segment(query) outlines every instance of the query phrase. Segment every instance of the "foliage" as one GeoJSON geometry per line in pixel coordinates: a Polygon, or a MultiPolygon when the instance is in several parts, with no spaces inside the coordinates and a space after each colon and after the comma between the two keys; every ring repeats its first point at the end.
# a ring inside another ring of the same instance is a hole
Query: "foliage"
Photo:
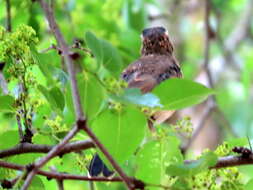
{"type": "MultiPolygon", "coordinates": [[[[194,189],[200,190],[205,189],[217,190],[234,189],[244,189],[246,182],[248,190],[252,185],[252,179],[248,182],[243,179],[246,175],[236,167],[217,170],[208,169],[216,164],[218,157],[232,154],[230,150],[235,145],[246,145],[245,139],[230,140],[217,147],[216,151],[207,150],[198,157],[194,157],[198,161],[188,164],[184,163],[185,155],[183,155],[180,148],[184,142],[180,134],[190,137],[192,133],[192,125],[189,118],[185,118],[179,121],[174,125],[156,125],[154,133],[148,129],[147,120],[152,113],[163,109],[178,110],[193,106],[202,102],[212,95],[216,96],[220,107],[225,110],[225,114],[233,116],[233,108],[241,102],[234,103],[235,97],[230,94],[236,89],[227,89],[220,93],[201,84],[189,79],[194,76],[194,71],[183,64],[183,69],[186,74],[185,79],[171,79],[162,83],[151,92],[143,95],[139,89],[126,89],[127,84],[120,79],[120,73],[124,67],[139,56],[139,50],[140,46],[139,33],[148,23],[147,5],[159,7],[155,1],[149,0],[133,0],[107,1],[95,0],[84,2],[80,0],[70,0],[68,1],[56,1],[54,6],[56,19],[63,33],[71,47],[71,52],[79,55],[74,60],[77,73],[76,77],[81,99],[82,108],[88,118],[88,124],[101,142],[129,176],[135,177],[148,184],[147,189],[158,189],[168,187],[173,190],[194,189]],[[78,48],[73,46],[76,39],[81,43],[78,48]]],[[[60,51],[53,49],[42,51],[55,43],[55,39],[47,31],[47,24],[44,20],[42,11],[37,2],[16,0],[12,3],[13,31],[8,33],[2,25],[0,29],[0,62],[6,64],[1,72],[7,81],[8,95],[0,91],[0,151],[17,145],[21,139],[18,135],[18,125],[21,125],[25,134],[32,133],[30,141],[35,144],[41,144],[54,145],[61,141],[75,122],[75,118],[69,76],[63,63],[60,51]]],[[[42,169],[47,170],[50,165],[56,167],[57,171],[83,175],[87,175],[87,168],[92,156],[96,150],[85,150],[80,152],[67,154],[61,157],[55,157],[42,169]]],[[[252,80],[252,57],[249,50],[244,50],[245,70],[242,74],[242,82],[238,85],[246,91],[242,93],[250,99],[249,91],[252,80]]],[[[34,153],[13,156],[4,160],[25,165],[35,161],[43,155],[34,153]]],[[[40,176],[36,176],[31,185],[31,189],[56,189],[56,181],[50,181],[40,176]]],[[[196,61],[200,55],[200,48],[190,40],[186,42],[193,45],[187,52],[189,60],[196,61]]],[[[64,181],[65,188],[77,189],[88,188],[89,182],[64,181]]],[[[7,169],[0,168],[0,180],[14,178],[21,173],[7,169]]],[[[103,183],[96,183],[96,189],[120,189],[124,188],[123,184],[103,183]]],[[[215,0],[213,6],[218,9],[221,4],[225,14],[231,14],[224,11],[226,6],[236,13],[234,6],[236,0],[231,3],[215,0]]],[[[90,139],[81,131],[72,141],[90,139]]],[[[3,6],[0,6],[0,25],[4,24],[3,6]]],[[[101,152],[97,150],[102,160],[111,168],[110,163],[101,152]]],[[[251,122],[252,117],[248,116],[246,121],[251,122]]],[[[23,181],[18,181],[17,188],[21,185],[23,181]]]]}

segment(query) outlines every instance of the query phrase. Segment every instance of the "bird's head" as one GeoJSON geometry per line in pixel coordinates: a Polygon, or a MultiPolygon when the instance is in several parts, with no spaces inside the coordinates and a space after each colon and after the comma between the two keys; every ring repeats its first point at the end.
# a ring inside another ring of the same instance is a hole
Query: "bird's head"
{"type": "Polygon", "coordinates": [[[163,27],[154,27],[150,28],[147,28],[142,31],[142,36],[141,34],[142,40],[142,47],[141,51],[142,55],[158,54],[161,55],[171,55],[173,51],[173,47],[171,42],[170,42],[167,30],[163,27]]]}

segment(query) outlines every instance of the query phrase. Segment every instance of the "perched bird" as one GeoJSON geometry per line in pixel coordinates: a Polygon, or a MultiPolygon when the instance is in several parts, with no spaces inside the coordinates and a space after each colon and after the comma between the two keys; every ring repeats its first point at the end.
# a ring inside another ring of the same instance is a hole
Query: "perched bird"
{"type": "MultiPolygon", "coordinates": [[[[169,37],[166,29],[162,27],[154,27],[142,30],[142,40],[141,57],[128,66],[122,73],[121,77],[128,83],[128,88],[138,88],[144,93],[150,92],[155,86],[159,84],[163,81],[170,78],[178,77],[178,78],[182,77],[181,69],[173,55],[173,46],[169,39],[169,37]]],[[[113,174],[113,172],[109,170],[101,160],[97,154],[93,158],[91,163],[89,167],[89,172],[91,176],[98,176],[101,172],[105,176],[109,176],[113,174]]],[[[152,117],[157,123],[161,123],[168,119],[175,111],[170,111],[166,110],[156,112],[152,117]]]]}
{"type": "MultiPolygon", "coordinates": [[[[182,76],[181,70],[179,65],[177,61],[173,55],[173,46],[169,38],[167,30],[163,27],[151,27],[143,30],[142,35],[142,40],[141,57],[128,66],[123,72],[121,76],[123,80],[127,82],[129,88],[138,88],[144,93],[150,92],[155,86],[159,84],[163,81],[170,78],[181,78],[182,76]]],[[[161,123],[168,119],[175,111],[157,111],[152,117],[157,123],[161,123]]]]}

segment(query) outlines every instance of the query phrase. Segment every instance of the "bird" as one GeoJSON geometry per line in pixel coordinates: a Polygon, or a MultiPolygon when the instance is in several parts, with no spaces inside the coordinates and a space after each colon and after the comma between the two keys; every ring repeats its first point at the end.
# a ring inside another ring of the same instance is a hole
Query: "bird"
{"type": "MultiPolygon", "coordinates": [[[[182,73],[180,67],[176,59],[173,54],[174,49],[172,44],[169,38],[167,30],[163,27],[159,26],[160,27],[153,27],[144,29],[141,34],[142,41],[141,54],[140,58],[136,60],[125,68],[121,74],[121,78],[128,83],[128,88],[139,88],[143,94],[150,92],[158,85],[162,82],[168,79],[173,78],[182,78],[182,73]]],[[[97,153],[93,158],[89,167],[89,174],[92,176],[96,176],[102,173],[106,177],[111,176],[114,172],[109,170],[99,157],[97,153]]],[[[174,112],[173,110],[156,111],[151,117],[157,123],[161,123],[168,119],[174,112]]]]}
{"type": "MultiPolygon", "coordinates": [[[[162,82],[168,79],[173,78],[182,78],[182,73],[178,62],[173,54],[174,48],[169,38],[168,31],[164,27],[158,26],[160,27],[155,27],[147,28],[143,30],[141,35],[142,41],[141,54],[140,58],[136,60],[125,68],[122,73],[121,78],[128,83],[128,88],[139,88],[142,93],[146,93],[150,92],[158,85],[162,82]]],[[[158,124],[162,123],[168,119],[175,112],[172,110],[162,110],[154,113],[151,118],[158,124]]]]}

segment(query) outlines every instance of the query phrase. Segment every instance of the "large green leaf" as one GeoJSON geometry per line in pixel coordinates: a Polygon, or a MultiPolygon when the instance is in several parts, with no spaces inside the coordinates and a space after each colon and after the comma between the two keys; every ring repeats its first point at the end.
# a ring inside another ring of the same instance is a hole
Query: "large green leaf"
{"type": "Polygon", "coordinates": [[[100,41],[92,32],[88,31],[87,33],[86,31],[85,38],[87,45],[94,55],[97,60],[98,65],[100,66],[101,62],[102,64],[103,59],[103,55],[102,46],[100,41]]]}
{"type": "Polygon", "coordinates": [[[65,103],[65,99],[64,96],[61,91],[58,87],[54,87],[48,90],[47,88],[41,85],[38,85],[38,89],[45,97],[52,107],[53,109],[54,107],[55,111],[58,111],[59,113],[59,110],[63,111],[65,103]]]}
{"type": "Polygon", "coordinates": [[[214,93],[214,91],[213,90],[208,88],[201,84],[196,82],[184,79],[180,79],[174,78],[175,79],[171,79],[167,80],[156,87],[153,91],[153,93],[159,97],[162,105],[164,105],[166,109],[175,110],[180,109],[200,103],[206,99],[209,95],[214,93]]]}
{"type": "Polygon", "coordinates": [[[87,32],[85,35],[86,42],[88,47],[89,47],[96,58],[97,60],[99,67],[102,62],[103,66],[115,76],[118,76],[121,70],[122,64],[122,59],[117,49],[113,46],[107,41],[102,39],[97,38],[92,32],[87,32]]]}
{"type": "Polygon", "coordinates": [[[200,157],[200,159],[194,162],[186,164],[174,164],[167,167],[166,172],[168,175],[175,176],[181,176],[183,177],[195,175],[215,165],[217,161],[217,157],[214,153],[210,152],[207,153],[200,157]]]}
{"type": "MultiPolygon", "coordinates": [[[[78,87],[80,95],[83,110],[84,110],[86,115],[87,115],[89,120],[93,119],[101,110],[103,107],[103,105],[105,97],[105,92],[103,88],[97,79],[92,75],[88,73],[84,73],[86,74],[79,74],[77,77],[78,87]]],[[[72,101],[72,97],[70,88],[70,84],[67,89],[66,95],[66,99],[68,107],[74,114],[74,109],[72,101]]]]}
{"type": "MultiPolygon", "coordinates": [[[[94,132],[99,139],[115,159],[121,164],[125,161],[132,155],[133,155],[136,150],[142,141],[144,137],[144,133],[146,125],[146,119],[144,115],[140,111],[135,108],[128,107],[120,112],[115,110],[107,110],[100,114],[94,121],[91,125],[94,132]]],[[[106,161],[103,156],[99,153],[102,159],[106,161]]]]}
{"type": "Polygon", "coordinates": [[[35,47],[31,47],[31,51],[33,58],[38,65],[39,68],[46,78],[49,84],[54,84],[52,69],[52,65],[51,64],[52,58],[51,53],[41,53],[37,52],[36,48],[35,47]]]}
{"type": "Polygon", "coordinates": [[[103,53],[103,66],[111,72],[114,76],[118,77],[119,74],[122,69],[121,70],[122,64],[122,60],[120,55],[117,49],[108,42],[107,41],[102,39],[101,41],[103,53]]]}
{"type": "Polygon", "coordinates": [[[15,112],[14,105],[15,100],[12,96],[6,95],[2,95],[4,96],[0,96],[0,112],[15,112]]]}
{"type": "Polygon", "coordinates": [[[8,130],[10,131],[6,131],[0,134],[0,140],[1,138],[0,144],[0,148],[1,150],[9,148],[18,144],[19,142],[19,138],[18,131],[16,130],[8,130]]]}
{"type": "MultiPolygon", "coordinates": [[[[138,153],[137,156],[137,169],[136,176],[137,178],[142,180],[147,183],[156,184],[161,184],[163,181],[165,174],[166,170],[166,166],[168,166],[171,162],[173,163],[177,162],[181,163],[183,162],[183,158],[179,148],[179,141],[176,137],[172,136],[168,136],[168,137],[159,141],[151,141],[145,144],[138,153]]],[[[152,189],[156,189],[158,188],[154,188],[152,189]]]]}
{"type": "Polygon", "coordinates": [[[131,103],[137,105],[151,107],[161,107],[160,101],[158,97],[150,93],[142,94],[140,90],[141,89],[133,88],[129,88],[125,89],[122,95],[117,96],[113,96],[111,97],[117,101],[124,103],[131,103]]]}

